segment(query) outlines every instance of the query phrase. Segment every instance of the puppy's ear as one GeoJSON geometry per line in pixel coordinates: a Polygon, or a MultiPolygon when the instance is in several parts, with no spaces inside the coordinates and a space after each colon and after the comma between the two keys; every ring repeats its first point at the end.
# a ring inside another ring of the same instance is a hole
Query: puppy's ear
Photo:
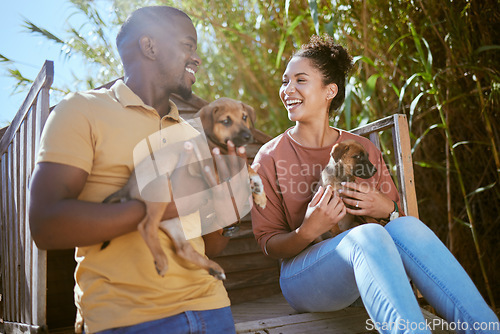
{"type": "Polygon", "coordinates": [[[346,144],[342,142],[337,144],[332,148],[332,150],[331,155],[335,162],[338,162],[342,157],[349,149],[349,145],[346,144]]]}
{"type": "Polygon", "coordinates": [[[214,107],[209,104],[205,106],[200,109],[199,114],[205,133],[211,134],[214,131],[212,131],[214,124],[214,115],[216,107],[214,107]]]}
{"type": "Polygon", "coordinates": [[[256,120],[256,114],[254,109],[250,106],[244,103],[242,103],[244,109],[248,114],[250,117],[252,127],[256,120]]]}

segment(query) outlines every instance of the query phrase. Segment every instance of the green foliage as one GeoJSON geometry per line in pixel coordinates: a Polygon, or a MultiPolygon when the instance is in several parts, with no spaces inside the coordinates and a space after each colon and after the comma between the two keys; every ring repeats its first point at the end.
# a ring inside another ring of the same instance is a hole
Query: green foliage
{"type": "MultiPolygon", "coordinates": [[[[278,97],[282,74],[290,55],[314,33],[327,33],[335,37],[354,57],[355,65],[347,84],[346,103],[332,119],[333,126],[349,129],[396,112],[405,113],[408,117],[412,139],[416,183],[421,217],[450,247],[484,292],[488,284],[482,283],[484,275],[499,281],[500,273],[495,269],[497,237],[500,232],[500,191],[497,185],[500,178],[499,136],[500,110],[499,35],[500,5],[497,0],[470,1],[462,0],[334,0],[261,1],[205,0],[139,1],[135,0],[80,1],[72,0],[76,15],[88,16],[87,24],[80,27],[68,27],[66,38],[60,38],[26,20],[26,29],[56,43],[67,56],[82,55],[90,72],[88,78],[77,78],[89,88],[98,86],[121,76],[122,71],[113,41],[116,29],[133,10],[144,5],[165,4],[181,8],[191,16],[199,34],[199,53],[203,61],[194,89],[196,94],[207,100],[227,96],[243,100],[257,110],[257,127],[271,135],[277,135],[291,125],[278,97]],[[483,270],[477,266],[478,258],[486,262],[483,270]]],[[[6,55],[0,55],[0,63],[11,67],[13,63],[6,55]]],[[[12,72],[23,88],[25,81],[20,73],[12,72]]],[[[383,137],[382,147],[391,147],[390,139],[383,137]]],[[[500,288],[494,287],[493,296],[500,298],[500,288]]]]}

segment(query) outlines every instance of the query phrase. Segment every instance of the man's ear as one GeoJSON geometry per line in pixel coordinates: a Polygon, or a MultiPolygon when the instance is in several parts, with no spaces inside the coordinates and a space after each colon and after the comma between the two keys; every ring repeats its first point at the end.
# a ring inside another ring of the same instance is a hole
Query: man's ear
{"type": "Polygon", "coordinates": [[[327,98],[328,100],[332,100],[338,93],[338,88],[337,84],[333,83],[332,83],[327,86],[328,87],[327,98]]]}
{"type": "Polygon", "coordinates": [[[152,60],[156,59],[156,46],[154,41],[151,37],[147,36],[143,36],[139,39],[139,43],[140,49],[143,55],[148,58],[152,60]]]}

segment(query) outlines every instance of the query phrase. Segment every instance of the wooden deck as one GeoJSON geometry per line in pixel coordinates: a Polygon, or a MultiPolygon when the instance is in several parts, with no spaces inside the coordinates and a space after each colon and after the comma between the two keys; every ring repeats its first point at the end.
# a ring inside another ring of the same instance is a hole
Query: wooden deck
{"type": "MultiPolygon", "coordinates": [[[[299,313],[292,309],[281,294],[277,294],[272,296],[254,301],[238,304],[231,307],[236,326],[237,333],[272,334],[312,334],[325,333],[338,334],[342,333],[349,334],[358,334],[377,333],[367,321],[369,317],[363,306],[349,307],[340,311],[324,313],[299,313]]],[[[425,318],[431,323],[435,319],[440,319],[428,311],[422,310],[425,318]]],[[[454,332],[441,330],[434,330],[433,334],[448,334],[454,332]]]]}

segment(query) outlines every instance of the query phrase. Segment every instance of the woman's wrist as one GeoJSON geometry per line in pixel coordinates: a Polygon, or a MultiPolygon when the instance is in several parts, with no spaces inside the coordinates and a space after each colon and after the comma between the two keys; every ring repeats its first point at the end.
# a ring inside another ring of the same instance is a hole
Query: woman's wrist
{"type": "Polygon", "coordinates": [[[312,242],[316,239],[317,236],[311,235],[303,225],[302,225],[295,229],[294,231],[297,237],[302,241],[307,244],[311,243],[312,242]]]}

